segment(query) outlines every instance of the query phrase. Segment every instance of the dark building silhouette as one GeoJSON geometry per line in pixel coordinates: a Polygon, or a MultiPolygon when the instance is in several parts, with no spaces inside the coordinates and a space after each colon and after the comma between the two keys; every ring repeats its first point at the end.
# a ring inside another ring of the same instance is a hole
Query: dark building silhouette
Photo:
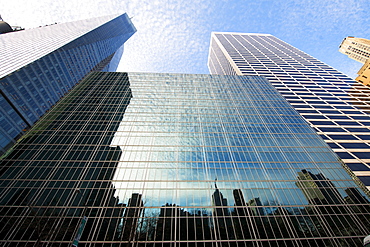
{"type": "Polygon", "coordinates": [[[354,188],[348,188],[344,191],[347,193],[348,197],[345,197],[344,199],[349,202],[355,204],[368,204],[369,202],[369,200],[368,200],[360,193],[358,189],[354,188]]]}
{"type": "Polygon", "coordinates": [[[218,188],[217,189],[217,185],[215,182],[215,190],[212,196],[212,202],[214,207],[213,214],[214,226],[216,233],[216,239],[235,239],[235,231],[232,223],[232,219],[229,210],[227,200],[227,198],[224,198],[222,194],[218,188]]]}
{"type": "Polygon", "coordinates": [[[127,204],[124,215],[122,223],[122,234],[120,238],[122,240],[128,241],[131,242],[135,240],[137,228],[138,226],[138,221],[143,209],[143,206],[142,195],[137,193],[133,193],[127,204]]]}

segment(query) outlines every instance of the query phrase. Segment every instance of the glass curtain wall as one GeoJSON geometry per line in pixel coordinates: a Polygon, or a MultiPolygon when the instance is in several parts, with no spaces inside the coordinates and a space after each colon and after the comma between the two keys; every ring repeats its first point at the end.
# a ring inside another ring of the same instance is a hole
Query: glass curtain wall
{"type": "Polygon", "coordinates": [[[6,246],[26,243],[37,244],[70,245],[81,232],[80,244],[84,246],[310,246],[340,246],[359,245],[369,229],[369,199],[343,167],[343,163],[305,121],[266,79],[256,76],[237,76],[95,72],[81,83],[46,115],[2,160],[1,191],[1,241],[6,246]]]}

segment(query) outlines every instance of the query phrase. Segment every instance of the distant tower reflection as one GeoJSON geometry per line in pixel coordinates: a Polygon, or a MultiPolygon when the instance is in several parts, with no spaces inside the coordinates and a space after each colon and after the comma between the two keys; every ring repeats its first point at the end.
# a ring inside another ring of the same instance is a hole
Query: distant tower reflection
{"type": "Polygon", "coordinates": [[[232,220],[227,206],[227,199],[223,197],[222,193],[220,191],[217,187],[216,181],[215,183],[215,190],[212,196],[212,200],[213,206],[215,206],[213,213],[214,222],[214,226],[216,231],[216,238],[219,239],[235,239],[234,229],[232,224],[232,220]]]}
{"type": "Polygon", "coordinates": [[[298,180],[295,184],[301,189],[309,203],[312,204],[317,205],[338,204],[342,204],[343,202],[341,198],[340,194],[331,181],[322,174],[314,174],[304,169],[298,172],[298,180]]]}
{"type": "Polygon", "coordinates": [[[122,227],[122,232],[121,239],[127,241],[133,241],[135,238],[136,230],[138,225],[138,221],[141,213],[143,210],[143,204],[142,195],[137,193],[133,193],[131,197],[128,201],[128,202],[124,215],[122,227]]]}

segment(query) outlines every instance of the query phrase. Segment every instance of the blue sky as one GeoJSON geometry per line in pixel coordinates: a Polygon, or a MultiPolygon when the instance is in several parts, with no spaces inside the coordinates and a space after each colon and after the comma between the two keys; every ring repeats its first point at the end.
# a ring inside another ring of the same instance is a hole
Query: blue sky
{"type": "Polygon", "coordinates": [[[0,13],[4,20],[13,25],[18,25],[28,28],[58,22],[65,22],[105,15],[127,12],[138,30],[136,34],[126,43],[123,59],[119,67],[119,71],[195,73],[208,73],[207,60],[210,35],[211,31],[220,31],[266,33],[274,35],[350,76],[354,78],[361,64],[340,53],[337,48],[345,36],[350,36],[370,38],[370,16],[367,12],[370,8],[370,0],[239,0],[191,0],[144,0],[136,1],[114,0],[61,0],[57,1],[47,0],[30,1],[26,0],[0,0],[0,13]]]}

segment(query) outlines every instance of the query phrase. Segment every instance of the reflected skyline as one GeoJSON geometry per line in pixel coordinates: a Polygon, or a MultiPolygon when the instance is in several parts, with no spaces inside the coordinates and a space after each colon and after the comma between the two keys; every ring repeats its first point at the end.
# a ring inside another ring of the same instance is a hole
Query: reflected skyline
{"type": "Polygon", "coordinates": [[[303,170],[298,173],[296,185],[302,190],[307,190],[309,186],[303,186],[309,175],[311,182],[316,183],[321,191],[326,193],[310,193],[310,205],[328,205],[315,209],[308,205],[304,207],[286,207],[282,205],[265,205],[257,198],[247,198],[247,203],[241,189],[233,189],[235,203],[233,207],[215,184],[213,193],[209,195],[213,202],[212,209],[201,209],[187,208],[168,202],[160,208],[152,209],[146,208],[139,194],[133,194],[127,205],[124,218],[128,217],[129,222],[135,221],[135,217],[140,218],[141,224],[128,224],[131,235],[130,241],[143,241],[147,239],[156,241],[207,240],[235,240],[234,244],[238,243],[247,246],[253,246],[254,243],[240,242],[236,240],[273,238],[281,233],[281,237],[287,237],[292,235],[290,227],[295,230],[293,234],[297,237],[310,237],[314,239],[307,240],[309,244],[317,243],[323,245],[329,242],[319,239],[325,227],[329,227],[332,231],[347,231],[351,228],[356,229],[349,225],[359,220],[364,222],[370,218],[363,215],[358,218],[353,218],[349,209],[338,205],[339,200],[343,206],[346,200],[351,200],[350,204],[359,204],[355,210],[366,214],[369,210],[369,201],[355,188],[347,188],[347,197],[341,198],[329,180],[320,174],[313,174],[309,171],[303,170]],[[345,219],[348,225],[341,225],[340,220],[328,218],[324,220],[314,211],[318,209],[324,213],[335,212],[339,218],[345,219]],[[127,216],[132,210],[131,200],[136,201],[136,215],[127,216]],[[137,202],[137,197],[141,201],[137,202]]]}

